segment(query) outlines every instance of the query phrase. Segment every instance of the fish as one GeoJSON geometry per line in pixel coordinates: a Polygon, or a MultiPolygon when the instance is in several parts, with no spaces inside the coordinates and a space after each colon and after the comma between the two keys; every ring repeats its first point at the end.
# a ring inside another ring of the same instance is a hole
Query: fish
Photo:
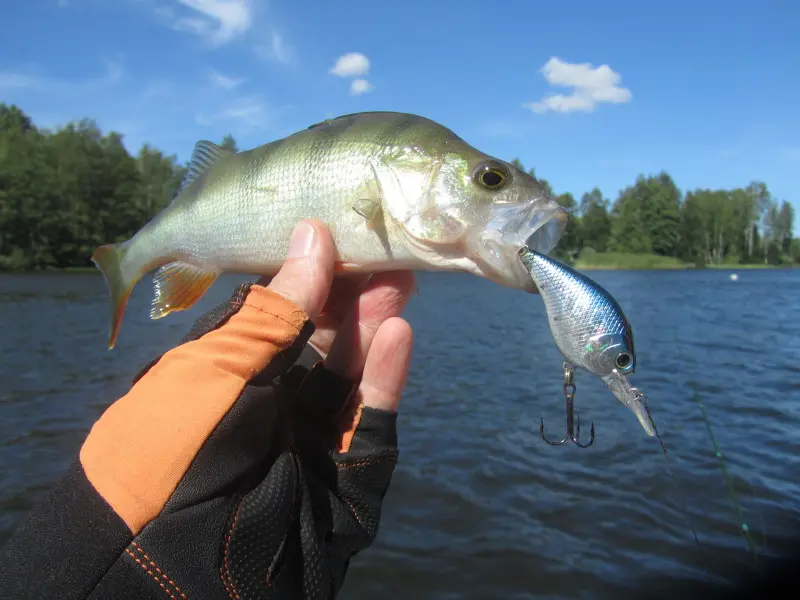
{"type": "Polygon", "coordinates": [[[535,286],[517,260],[516,249],[525,244],[547,253],[560,241],[569,213],[545,193],[535,178],[505,161],[479,151],[442,124],[417,114],[378,111],[347,114],[327,120],[247,151],[233,152],[204,139],[196,142],[186,174],[173,200],[129,239],[96,247],[90,258],[103,275],[110,297],[109,351],[116,345],[126,305],[135,284],[152,271],[154,292],[149,318],[158,319],[193,306],[224,271],[272,277],[281,268],[294,226],[302,219],[318,219],[330,229],[337,250],[335,276],[396,270],[457,271],[473,274],[507,287],[537,293],[535,286]]]}
{"type": "Polygon", "coordinates": [[[550,330],[556,345],[567,361],[602,379],[619,401],[633,412],[641,426],[650,437],[657,434],[648,410],[644,395],[632,385],[628,377],[634,374],[637,362],[632,327],[619,304],[609,292],[592,279],[555,259],[524,245],[518,252],[519,258],[537,287],[544,304],[550,330]]]}

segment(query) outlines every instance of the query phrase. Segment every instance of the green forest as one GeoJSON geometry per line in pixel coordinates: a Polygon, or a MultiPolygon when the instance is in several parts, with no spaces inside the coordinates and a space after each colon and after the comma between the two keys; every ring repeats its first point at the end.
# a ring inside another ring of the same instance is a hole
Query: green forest
{"type": "MultiPolygon", "coordinates": [[[[147,144],[134,157],[126,150],[120,133],[101,131],[91,119],[72,122],[52,131],[38,128],[20,107],[0,103],[0,270],[36,270],[91,266],[90,255],[95,246],[126,239],[169,203],[184,176],[187,165],[147,144]]],[[[611,201],[596,187],[579,198],[552,190],[548,182],[530,170],[546,191],[573,214],[554,255],[580,267],[654,268],[729,265],[789,266],[800,263],[800,240],[792,238],[793,209],[789,202],[773,199],[766,182],[752,181],[745,187],[736,189],[699,189],[682,192],[668,173],[641,175],[611,201]]],[[[236,151],[236,141],[229,135],[220,143],[236,151]]],[[[526,169],[516,158],[511,162],[526,169]]]]}

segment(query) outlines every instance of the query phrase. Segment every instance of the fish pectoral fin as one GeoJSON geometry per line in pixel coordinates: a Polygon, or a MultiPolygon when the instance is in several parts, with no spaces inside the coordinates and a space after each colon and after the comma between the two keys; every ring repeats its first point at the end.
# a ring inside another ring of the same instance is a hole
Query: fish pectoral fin
{"type": "Polygon", "coordinates": [[[369,223],[374,224],[379,218],[382,208],[379,201],[369,198],[360,198],[354,202],[352,207],[355,212],[366,219],[369,223]]]}
{"type": "Polygon", "coordinates": [[[174,311],[186,310],[195,304],[205,293],[219,276],[218,272],[205,269],[185,262],[175,261],[167,264],[158,269],[153,277],[154,287],[154,294],[150,314],[150,318],[154,320],[162,318],[174,311]]]}
{"type": "Polygon", "coordinates": [[[214,165],[218,162],[234,154],[233,152],[207,140],[201,140],[196,143],[194,148],[186,174],[180,186],[176,195],[214,165]]]}

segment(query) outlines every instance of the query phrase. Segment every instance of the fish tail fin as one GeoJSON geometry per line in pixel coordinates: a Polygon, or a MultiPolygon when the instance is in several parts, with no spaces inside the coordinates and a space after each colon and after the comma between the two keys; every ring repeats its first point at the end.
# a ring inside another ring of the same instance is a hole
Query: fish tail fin
{"type": "Polygon", "coordinates": [[[141,277],[141,274],[131,278],[126,276],[126,271],[123,266],[128,248],[122,244],[108,244],[97,247],[90,258],[103,275],[110,295],[110,324],[108,346],[109,351],[114,348],[125,309],[127,303],[133,288],[141,277]]]}

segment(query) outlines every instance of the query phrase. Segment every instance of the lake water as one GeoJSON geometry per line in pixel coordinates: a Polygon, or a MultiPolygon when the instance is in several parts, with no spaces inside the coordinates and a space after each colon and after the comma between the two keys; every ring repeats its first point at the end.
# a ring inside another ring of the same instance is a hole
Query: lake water
{"type": "MultiPolygon", "coordinates": [[[[591,419],[597,428],[593,447],[547,446],[538,435],[541,415],[552,438],[564,432],[561,357],[552,341],[540,299],[464,275],[419,274],[420,293],[405,312],[417,335],[412,367],[399,421],[401,458],[384,506],[384,515],[376,544],[353,561],[342,598],[616,598],[633,589],[662,586],[685,579],[714,577],[729,580],[748,573],[754,563],[693,390],[701,397],[761,556],[786,553],[800,527],[800,270],[743,271],[734,283],[725,271],[595,272],[591,275],[617,297],[634,326],[639,368],[633,382],[647,393],[653,416],[668,448],[679,484],[672,478],[657,440],[646,435],[632,414],[589,374],[578,371],[576,402],[587,436],[591,419]],[[698,533],[700,548],[691,536],[690,517],[698,533]]],[[[134,289],[116,350],[107,353],[107,294],[100,275],[0,276],[0,544],[40,494],[65,472],[89,429],[107,405],[126,390],[133,375],[151,358],[177,342],[199,314],[226,298],[242,277],[223,277],[194,310],[151,323],[147,316],[151,289],[147,279],[134,289]]]]}

